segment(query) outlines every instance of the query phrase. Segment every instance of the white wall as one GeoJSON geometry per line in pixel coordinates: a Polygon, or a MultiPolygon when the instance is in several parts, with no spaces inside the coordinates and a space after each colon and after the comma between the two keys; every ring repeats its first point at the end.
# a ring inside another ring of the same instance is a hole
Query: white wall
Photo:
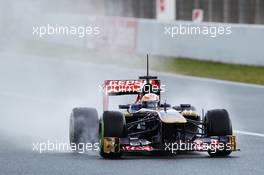
{"type": "Polygon", "coordinates": [[[191,22],[184,22],[180,21],[172,22],[158,22],[154,20],[139,20],[137,32],[137,52],[140,53],[178,57],[186,57],[198,59],[202,59],[233,63],[264,65],[264,26],[231,24],[231,29],[232,33],[228,35],[217,36],[213,38],[208,36],[200,35],[185,35],[183,36],[179,35],[173,38],[164,34],[164,27],[173,26],[177,26],[181,24],[188,25],[194,25],[202,27],[205,26],[217,26],[220,24],[214,23],[207,23],[195,24],[191,22]]]}
{"type": "Polygon", "coordinates": [[[35,14],[31,16],[24,14],[24,16],[13,16],[12,20],[5,21],[0,28],[2,32],[1,38],[3,45],[12,40],[17,43],[28,40],[41,41],[45,41],[51,44],[63,44],[72,45],[76,47],[91,48],[99,50],[113,49],[132,53],[147,54],[175,57],[187,57],[197,59],[202,59],[233,63],[245,64],[264,65],[264,49],[263,45],[264,35],[264,26],[231,24],[232,34],[220,36],[213,38],[208,36],[196,35],[175,36],[174,38],[164,34],[164,27],[175,26],[182,24],[187,25],[194,25],[202,27],[207,26],[229,25],[228,24],[206,23],[195,24],[191,22],[176,21],[174,22],[165,22],[153,20],[126,18],[92,18],[87,14],[80,14],[76,15],[68,14],[43,14],[39,15],[35,14]],[[71,25],[75,26],[82,25],[91,25],[95,24],[101,26],[103,36],[99,37],[94,37],[80,38],[72,36],[51,36],[40,38],[32,35],[32,27],[46,24],[71,25]],[[121,27],[117,25],[119,23],[121,27]]]}

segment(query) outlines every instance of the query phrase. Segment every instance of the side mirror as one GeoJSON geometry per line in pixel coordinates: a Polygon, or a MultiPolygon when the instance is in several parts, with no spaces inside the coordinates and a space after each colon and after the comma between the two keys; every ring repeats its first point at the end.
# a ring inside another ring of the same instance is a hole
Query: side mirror
{"type": "Polygon", "coordinates": [[[172,106],[170,104],[164,103],[165,104],[160,104],[160,107],[165,108],[170,108],[172,106]]]}
{"type": "Polygon", "coordinates": [[[172,108],[177,111],[182,111],[182,110],[181,106],[173,106],[172,108]]]}
{"type": "Polygon", "coordinates": [[[126,104],[128,105],[119,105],[119,109],[129,109],[130,107],[130,105],[126,104]]]}
{"type": "Polygon", "coordinates": [[[183,108],[191,108],[191,104],[180,104],[180,107],[183,108]]]}

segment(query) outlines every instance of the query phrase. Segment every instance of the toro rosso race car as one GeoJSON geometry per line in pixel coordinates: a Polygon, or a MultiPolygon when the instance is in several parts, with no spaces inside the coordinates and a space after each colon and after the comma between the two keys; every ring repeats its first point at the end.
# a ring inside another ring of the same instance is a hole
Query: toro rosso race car
{"type": "Polygon", "coordinates": [[[228,113],[225,109],[216,109],[207,111],[205,115],[200,116],[194,107],[189,104],[181,104],[177,106],[172,106],[165,102],[161,104],[161,91],[162,93],[161,82],[156,77],[148,75],[148,67],[147,70],[147,76],[139,77],[139,80],[105,80],[103,88],[103,101],[104,111],[99,120],[96,109],[90,108],[74,108],[71,115],[70,124],[70,142],[76,144],[90,140],[97,141],[93,134],[97,129],[100,155],[105,158],[116,158],[127,152],[158,153],[176,153],[182,151],[204,151],[208,152],[210,156],[228,156],[232,151],[236,151],[236,139],[232,131],[232,125],[228,113]],[[136,95],[135,102],[128,104],[123,104],[119,105],[119,111],[114,111],[108,110],[109,96],[121,96],[124,95],[136,95]]]}

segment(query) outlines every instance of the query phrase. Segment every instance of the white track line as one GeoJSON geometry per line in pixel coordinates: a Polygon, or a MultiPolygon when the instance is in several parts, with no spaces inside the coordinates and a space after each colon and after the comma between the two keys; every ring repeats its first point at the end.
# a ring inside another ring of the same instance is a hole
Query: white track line
{"type": "MultiPolygon", "coordinates": [[[[212,79],[214,78],[198,77],[194,76],[182,75],[174,73],[171,73],[163,71],[155,71],[151,70],[150,72],[158,76],[160,75],[165,76],[173,77],[177,78],[193,80],[207,82],[211,82],[221,84],[233,85],[238,86],[253,88],[259,88],[264,89],[264,85],[251,84],[240,82],[235,82],[226,80],[212,79]]],[[[98,63],[84,62],[84,60],[80,60],[64,59],[64,60],[55,57],[51,58],[40,56],[37,57],[40,58],[44,60],[47,60],[47,58],[50,60],[62,61],[77,62],[84,63],[87,65],[96,66],[100,66],[101,68],[108,69],[113,70],[111,69],[116,69],[120,71],[125,71],[136,72],[140,73],[141,72],[144,74],[146,70],[137,68],[133,68],[121,67],[120,66],[107,64],[103,65],[99,65],[98,63]]],[[[33,60],[35,57],[37,56],[32,56],[33,60]]],[[[24,55],[27,57],[28,57],[28,55],[24,55]]]]}
{"type": "Polygon", "coordinates": [[[234,132],[238,134],[240,134],[252,136],[260,137],[264,137],[264,134],[260,133],[250,132],[245,131],[235,130],[234,132]]]}
{"type": "Polygon", "coordinates": [[[225,80],[216,79],[203,77],[183,75],[178,74],[174,73],[161,72],[153,71],[155,73],[165,76],[175,77],[177,78],[193,80],[207,82],[209,82],[221,84],[232,85],[246,87],[255,88],[259,88],[264,89],[264,87],[263,85],[251,84],[240,82],[236,82],[225,80]]]}

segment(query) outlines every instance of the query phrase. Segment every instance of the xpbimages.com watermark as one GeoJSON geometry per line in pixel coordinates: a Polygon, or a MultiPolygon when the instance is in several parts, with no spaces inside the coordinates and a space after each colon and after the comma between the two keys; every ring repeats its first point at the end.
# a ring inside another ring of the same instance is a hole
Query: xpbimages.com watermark
{"type": "Polygon", "coordinates": [[[213,38],[225,35],[229,35],[232,34],[232,30],[231,26],[227,26],[223,25],[224,26],[219,25],[213,26],[202,26],[186,24],[178,24],[180,25],[170,26],[165,26],[164,29],[164,35],[174,38],[181,35],[201,35],[211,37],[213,38]]]}
{"type": "Polygon", "coordinates": [[[218,142],[216,139],[214,142],[214,140],[210,143],[205,143],[187,142],[182,142],[182,141],[171,143],[165,143],[165,151],[169,151],[174,154],[178,152],[176,151],[212,151],[210,152],[215,153],[218,151],[229,151],[232,149],[231,145],[232,147],[231,143],[224,143],[218,142]]]}
{"type": "Polygon", "coordinates": [[[41,38],[47,36],[56,35],[71,36],[75,36],[79,38],[84,38],[85,36],[98,35],[102,32],[101,31],[100,27],[96,26],[63,26],[55,24],[56,25],[47,24],[46,25],[40,26],[33,26],[32,30],[32,34],[41,38]]]}
{"type": "Polygon", "coordinates": [[[73,151],[71,152],[85,153],[91,151],[99,151],[99,144],[98,142],[94,143],[81,143],[75,144],[77,143],[58,142],[54,142],[47,140],[49,141],[43,142],[37,142],[32,144],[32,150],[35,152],[41,153],[52,152],[68,152],[73,151]]]}
{"type": "Polygon", "coordinates": [[[145,84],[144,80],[107,80],[104,85],[99,85],[99,92],[102,92],[106,94],[117,93],[139,93],[143,92],[148,93],[157,93],[161,92],[161,93],[165,92],[166,85],[164,84],[160,84],[160,82],[155,80],[149,84],[145,84]]]}

